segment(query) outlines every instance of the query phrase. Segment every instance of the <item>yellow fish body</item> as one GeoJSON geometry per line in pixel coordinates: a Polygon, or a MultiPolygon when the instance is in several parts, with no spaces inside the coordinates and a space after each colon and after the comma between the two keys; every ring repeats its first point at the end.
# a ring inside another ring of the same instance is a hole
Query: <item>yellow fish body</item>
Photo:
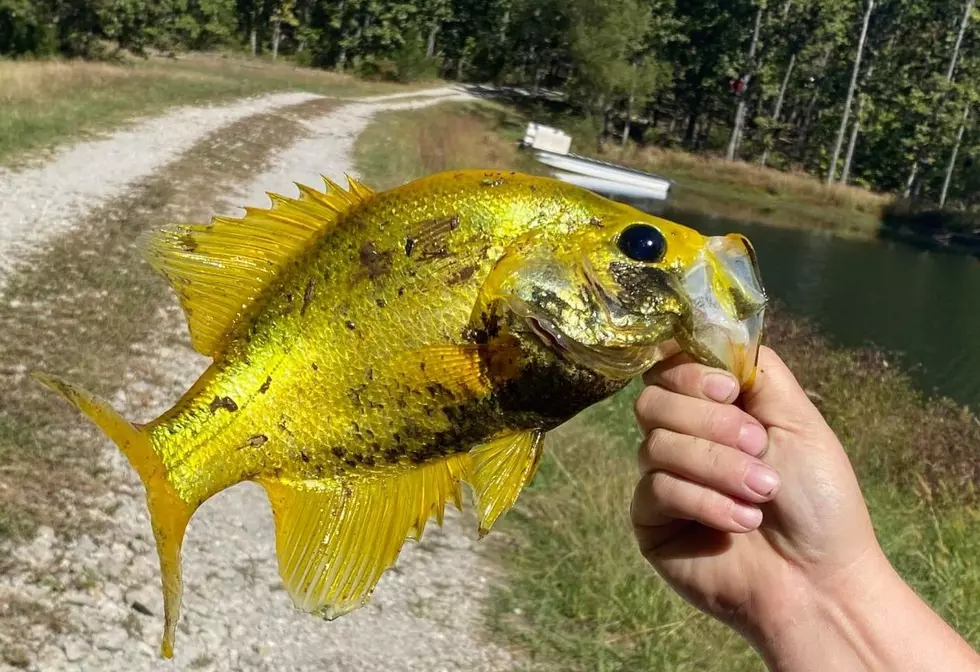
{"type": "Polygon", "coordinates": [[[679,348],[710,364],[725,366],[747,383],[753,373],[765,299],[752,251],[740,236],[712,238],[555,180],[505,172],[467,171],[439,174],[378,194],[352,179],[347,191],[328,181],[325,193],[301,185],[298,200],[273,195],[271,210],[250,209],[242,219],[216,218],[209,226],[181,225],[151,233],[142,240],[149,263],[169,279],[185,310],[194,347],[214,362],[172,409],[143,427],[129,424],[101,400],[56,377],[37,376],[80,408],[119,445],[144,482],[161,564],[165,604],[164,656],[171,657],[181,595],[180,547],[189,517],[209,496],[247,479],[264,485],[274,510],[281,577],[297,607],[332,618],[363,604],[408,537],[418,538],[433,515],[440,523],[447,500],[460,506],[463,481],[472,487],[482,535],[512,505],[537,468],[543,433],[624,386],[630,378],[679,348]]]}

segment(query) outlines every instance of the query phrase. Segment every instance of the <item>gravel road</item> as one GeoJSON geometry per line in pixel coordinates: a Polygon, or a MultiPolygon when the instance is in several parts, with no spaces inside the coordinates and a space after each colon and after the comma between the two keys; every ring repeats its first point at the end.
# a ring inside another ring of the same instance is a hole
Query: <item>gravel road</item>
{"type": "MultiPolygon", "coordinates": [[[[162,619],[158,569],[140,484],[115,448],[107,444],[103,458],[113,474],[110,493],[91,505],[112,511],[105,533],[63,540],[44,527],[33,542],[14,551],[20,569],[0,581],[0,595],[58,614],[58,624],[26,624],[16,635],[0,632],[0,645],[15,645],[28,654],[18,667],[46,671],[237,670],[427,670],[510,670],[517,664],[511,653],[486,641],[481,635],[483,603],[495,570],[476,545],[475,524],[464,516],[450,515],[443,530],[431,526],[421,544],[407,544],[397,565],[382,580],[368,606],[334,622],[325,622],[294,610],[278,579],[271,512],[260,487],[244,483],[208,501],[191,522],[184,548],[185,594],[174,663],[157,658],[162,619]]],[[[311,98],[308,94],[280,94],[223,107],[183,109],[102,139],[59,152],[48,165],[13,173],[0,171],[0,279],[15,266],[19,249],[35,248],[67,228],[79,214],[121,195],[128,185],[187,150],[208,131],[250,115],[278,114],[311,98]],[[93,165],[111,166],[110,175],[96,175],[93,165]]],[[[316,185],[319,172],[339,181],[352,169],[353,142],[375,113],[467,98],[454,87],[353,101],[317,118],[303,120],[307,135],[281,151],[225,203],[214,203],[214,211],[230,215],[239,204],[267,205],[266,190],[294,194],[293,180],[316,185]]],[[[208,363],[188,347],[144,344],[159,384],[150,385],[136,373],[123,382],[112,403],[134,421],[147,420],[167,408],[208,363]]],[[[160,308],[161,319],[174,330],[185,330],[180,312],[171,304],[160,308]]],[[[15,669],[0,660],[1,670],[15,669]]]]}

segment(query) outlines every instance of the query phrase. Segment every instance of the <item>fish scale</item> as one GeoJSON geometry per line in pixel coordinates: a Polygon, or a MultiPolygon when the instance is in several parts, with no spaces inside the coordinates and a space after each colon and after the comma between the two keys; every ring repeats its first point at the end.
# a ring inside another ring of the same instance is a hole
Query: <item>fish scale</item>
{"type": "Polygon", "coordinates": [[[378,194],[351,178],[347,191],[326,179],[324,192],[300,184],[298,200],[271,194],[271,209],[249,208],[242,219],[215,218],[210,225],[179,224],[150,234],[140,242],[150,264],[170,281],[184,308],[194,346],[214,362],[171,409],[145,426],[130,425],[103,401],[65,381],[39,373],[37,377],[78,407],[119,445],[144,483],[160,560],[165,609],[162,654],[172,656],[181,599],[180,554],[185,527],[199,505],[225,488],[250,479],[264,486],[273,507],[281,578],[296,607],[331,619],[363,604],[408,537],[418,538],[430,516],[441,522],[446,502],[461,506],[461,484],[472,487],[481,536],[508,510],[537,470],[544,433],[625,386],[632,377],[678,348],[751,381],[765,299],[752,249],[742,237],[712,238],[556,180],[498,171],[458,171],[436,175],[378,194]]]}

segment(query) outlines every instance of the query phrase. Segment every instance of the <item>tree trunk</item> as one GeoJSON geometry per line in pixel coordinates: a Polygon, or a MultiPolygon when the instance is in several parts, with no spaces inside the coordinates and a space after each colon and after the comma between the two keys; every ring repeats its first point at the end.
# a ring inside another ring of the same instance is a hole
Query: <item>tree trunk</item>
{"type": "Polygon", "coordinates": [[[919,164],[917,160],[913,162],[910,170],[903,193],[903,197],[907,199],[911,196],[912,188],[915,182],[917,176],[919,164]]]}
{"type": "MultiPolygon", "coordinates": [[[[796,61],[796,52],[794,51],[791,55],[789,63],[778,94],[772,117],[773,140],[777,134],[777,129],[783,104],[785,99],[785,95],[796,61]]],[[[763,153],[760,163],[762,166],[766,166],[771,151],[771,147],[767,145],[763,153]]]]}
{"type": "Polygon", "coordinates": [[[434,23],[430,28],[427,41],[426,56],[428,58],[433,58],[435,54],[436,36],[439,30],[439,25],[434,23]]]}
{"type": "Polygon", "coordinates": [[[964,13],[960,23],[958,34],[955,43],[952,56],[949,65],[946,76],[946,82],[952,81],[958,59],[959,53],[967,25],[968,24],[975,0],[967,0],[964,13]]]}
{"type": "Polygon", "coordinates": [[[854,152],[862,121],[862,111],[864,99],[859,97],[858,105],[855,114],[855,118],[849,140],[840,182],[846,185],[848,182],[854,152]]]}
{"type": "Polygon", "coordinates": [[[856,87],[869,24],[875,0],[867,0],[867,7],[865,13],[850,82],[845,101],[843,114],[832,154],[832,158],[826,179],[826,185],[832,184],[836,176],[836,170],[844,135],[846,130],[852,102],[856,87]]]}
{"type": "Polygon", "coordinates": [[[760,4],[756,13],[754,28],[749,50],[747,70],[745,76],[745,86],[740,95],[736,110],[735,118],[726,153],[726,159],[730,161],[735,159],[736,152],[744,124],[746,115],[748,89],[755,69],[755,55],[758,45],[761,23],[765,5],[760,4]]]}
{"type": "Polygon", "coordinates": [[[958,130],[956,139],[947,168],[941,193],[939,203],[940,209],[944,208],[953,173],[955,169],[956,161],[966,126],[968,122],[970,113],[970,106],[968,103],[965,108],[962,120],[958,130]]]}
{"type": "Polygon", "coordinates": [[[254,58],[257,54],[257,31],[255,27],[252,27],[249,38],[250,42],[250,46],[251,56],[254,58]]]}
{"type": "Polygon", "coordinates": [[[281,37],[281,21],[277,19],[273,21],[272,48],[272,60],[274,63],[277,59],[279,45],[281,37]]]}
{"type": "Polygon", "coordinates": [[[634,61],[632,65],[632,78],[630,84],[630,93],[627,101],[626,116],[621,143],[622,148],[626,146],[629,136],[632,118],[632,114],[635,97],[636,73],[637,65],[634,61]]]}

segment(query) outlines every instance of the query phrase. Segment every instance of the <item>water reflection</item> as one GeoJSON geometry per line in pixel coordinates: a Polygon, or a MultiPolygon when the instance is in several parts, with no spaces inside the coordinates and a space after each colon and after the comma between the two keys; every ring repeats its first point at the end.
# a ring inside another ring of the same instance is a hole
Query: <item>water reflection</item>
{"type": "Polygon", "coordinates": [[[914,365],[912,372],[924,390],[939,392],[980,409],[980,263],[971,258],[925,252],[892,242],[855,241],[798,230],[774,228],[668,210],[661,215],[713,235],[737,231],[747,234],[757,249],[764,280],[770,294],[794,311],[814,319],[835,342],[851,347],[874,343],[888,350],[902,352],[906,365],[914,365]]]}

